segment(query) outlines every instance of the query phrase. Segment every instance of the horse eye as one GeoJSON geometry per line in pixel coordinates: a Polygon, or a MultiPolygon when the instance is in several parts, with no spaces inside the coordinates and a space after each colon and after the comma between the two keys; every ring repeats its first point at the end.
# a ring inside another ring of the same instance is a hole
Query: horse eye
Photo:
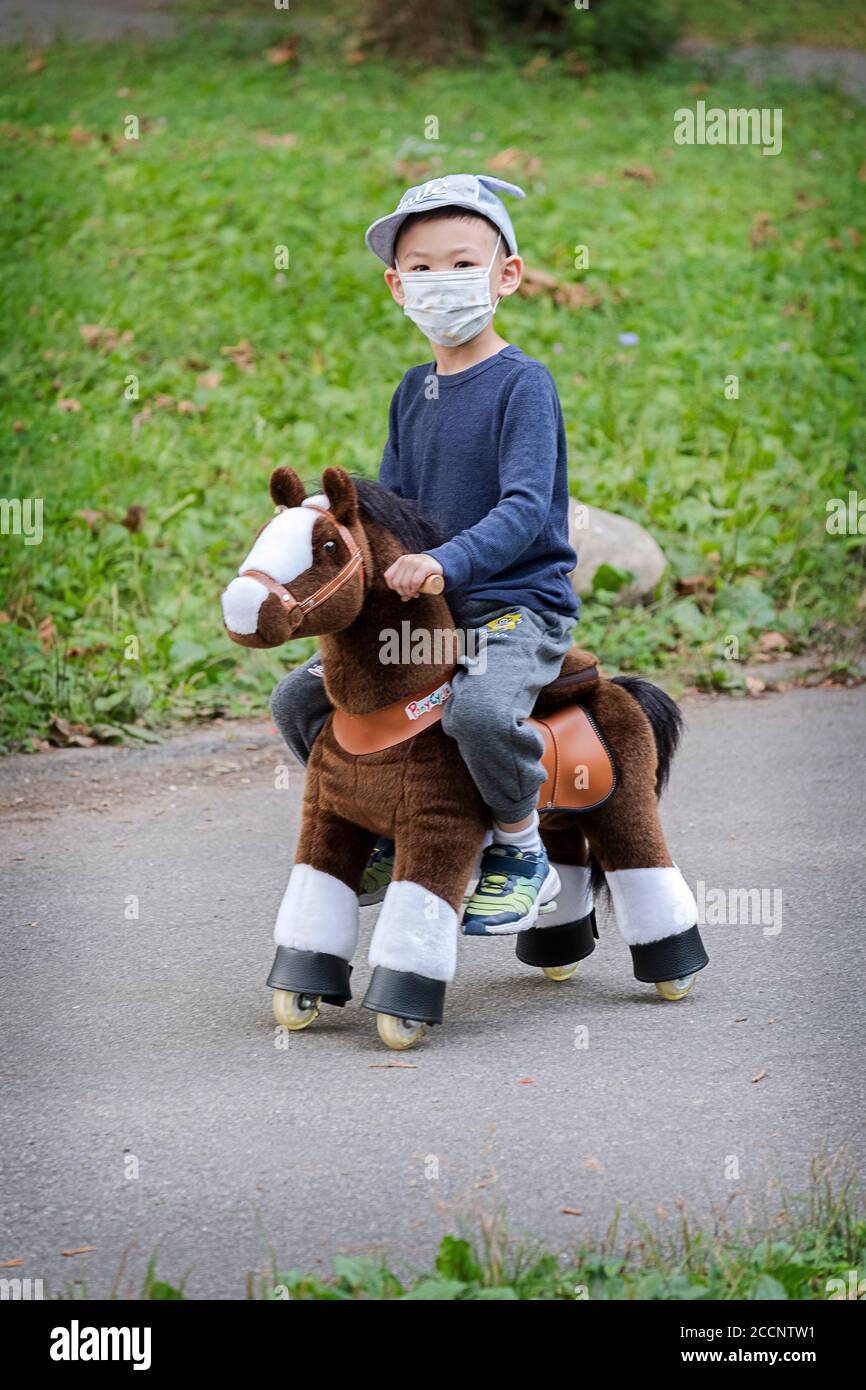
{"type": "Polygon", "coordinates": [[[325,553],[332,554],[336,551],[337,547],[336,542],[332,540],[324,541],[322,548],[325,553]]]}

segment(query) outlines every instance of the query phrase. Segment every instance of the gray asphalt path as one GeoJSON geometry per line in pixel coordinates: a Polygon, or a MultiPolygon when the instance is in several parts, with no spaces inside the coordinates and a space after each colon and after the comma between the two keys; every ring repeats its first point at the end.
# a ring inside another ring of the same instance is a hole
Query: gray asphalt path
{"type": "Polygon", "coordinates": [[[713,889],[779,889],[783,922],[731,922],[704,930],[712,962],[687,1001],[668,1005],[632,979],[627,949],[607,920],[599,947],[570,983],[556,985],[516,961],[511,940],[464,940],[444,1024],[408,1055],[389,1054],[378,1041],[374,1017],[357,1006],[368,977],[365,954],[376,910],[364,909],[354,1003],[276,1047],[265,976],[271,962],[271,926],[292,861],[301,779],[274,786],[283,750],[266,723],[186,735],[154,750],[75,750],[7,761],[3,768],[2,1128],[4,1164],[0,1261],[24,1259],[13,1272],[62,1288],[77,1277],[103,1295],[132,1240],[122,1287],[138,1288],[148,1254],[159,1245],[159,1271],[173,1279],[191,1268],[191,1295],[240,1297],[246,1270],[263,1270],[272,1246],[283,1267],[322,1268],[336,1251],[386,1251],[401,1268],[429,1263],[439,1237],[499,1205],[514,1232],[530,1232],[561,1250],[604,1228],[617,1201],[663,1223],[679,1197],[699,1214],[728,1203],[738,1216],[776,1210],[775,1177],[803,1189],[811,1156],[846,1144],[856,1166],[864,1159],[863,979],[866,960],[866,876],[863,853],[866,689],[799,691],[758,700],[688,702],[689,733],[662,807],[673,851],[689,881],[713,889]]]}

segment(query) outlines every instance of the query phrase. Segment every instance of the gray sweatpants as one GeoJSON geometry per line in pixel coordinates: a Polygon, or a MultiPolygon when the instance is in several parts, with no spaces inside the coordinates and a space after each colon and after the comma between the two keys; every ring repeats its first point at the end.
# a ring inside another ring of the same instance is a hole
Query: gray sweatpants
{"type": "MultiPolygon", "coordinates": [[[[452,679],[452,696],[443,707],[442,730],[454,738],[482,796],[497,821],[508,824],[524,819],[533,809],[544,778],[541,737],[525,722],[541,689],[559,673],[562,658],[570,646],[575,619],[556,612],[474,602],[463,606],[461,622],[479,633],[478,639],[467,635],[464,655],[452,679]]],[[[331,710],[320,673],[320,658],[316,655],[278,682],[269,702],[274,719],[287,744],[301,763],[306,763],[310,749],[331,710]]]]}

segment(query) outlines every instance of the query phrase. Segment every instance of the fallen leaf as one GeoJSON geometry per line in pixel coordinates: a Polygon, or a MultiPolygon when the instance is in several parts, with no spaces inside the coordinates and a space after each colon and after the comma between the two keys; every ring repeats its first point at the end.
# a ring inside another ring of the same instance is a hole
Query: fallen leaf
{"type": "Polygon", "coordinates": [[[567,282],[560,285],[553,295],[554,301],[563,307],[576,308],[594,308],[601,304],[603,296],[600,292],[592,289],[582,282],[567,282]]]}
{"type": "Polygon", "coordinates": [[[762,634],[759,641],[759,647],[761,651],[768,652],[773,651],[786,650],[788,646],[787,638],[780,632],[771,630],[762,634]]]}
{"type": "Polygon", "coordinates": [[[486,168],[489,172],[497,173],[510,171],[519,171],[525,178],[542,173],[542,162],[537,156],[528,154],[513,146],[505,149],[487,161],[486,168]]]}
{"type": "Polygon", "coordinates": [[[767,1070],[763,1070],[751,1078],[752,1084],[758,1083],[769,1075],[767,1070]]]}
{"type": "Polygon", "coordinates": [[[281,66],[296,61],[298,54],[298,42],[296,36],[288,35],[279,44],[265,50],[264,56],[268,63],[274,66],[281,66]]]}
{"type": "Polygon", "coordinates": [[[81,406],[77,399],[71,398],[61,398],[57,399],[57,408],[62,411],[69,413],[81,412],[81,406]]]}
{"type": "Polygon", "coordinates": [[[601,1173],[604,1172],[603,1164],[596,1158],[592,1156],[588,1156],[584,1163],[584,1168],[590,1171],[601,1173]]]}
{"type": "Polygon", "coordinates": [[[403,181],[410,183],[425,179],[428,174],[438,171],[442,168],[442,160],[438,156],[430,159],[421,161],[398,160],[395,164],[395,171],[403,181]]]}
{"type": "Polygon", "coordinates": [[[546,294],[556,303],[562,307],[573,308],[594,308],[602,302],[602,292],[590,288],[582,282],[562,282],[548,272],[532,268],[525,268],[518,293],[530,298],[546,294]]]}
{"type": "Polygon", "coordinates": [[[747,1021],[747,1016],[743,1016],[735,1018],[734,1022],[739,1023],[747,1021]]]}
{"type": "Polygon", "coordinates": [[[560,1213],[575,1216],[582,1216],[582,1209],[566,1206],[560,1208],[560,1213]]]}
{"type": "Polygon", "coordinates": [[[222,373],[215,371],[207,371],[198,376],[197,380],[197,384],[200,388],[209,390],[218,387],[222,379],[222,373]]]}
{"type": "Polygon", "coordinates": [[[535,1084],[535,1078],[522,1078],[517,1080],[516,1084],[523,1085],[528,1085],[535,1084]]]}
{"type": "Polygon", "coordinates": [[[700,575],[682,576],[676,582],[676,591],[683,595],[692,595],[715,591],[716,581],[714,576],[700,575]]]}
{"type": "Polygon", "coordinates": [[[845,231],[853,246],[858,247],[863,243],[863,236],[856,228],[846,228],[845,231]]]}
{"type": "Polygon", "coordinates": [[[168,394],[162,393],[157,393],[153,400],[153,406],[157,409],[173,409],[176,403],[174,397],[168,394]]]}
{"type": "Polygon", "coordinates": [[[38,625],[38,633],[39,639],[43,652],[47,653],[54,649],[57,645],[58,638],[56,629],[51,615],[47,615],[38,625]]]}
{"type": "Polygon", "coordinates": [[[549,59],[548,54],[538,54],[525,64],[521,71],[522,75],[528,77],[534,77],[547,66],[549,59]]]}
{"type": "Polygon", "coordinates": [[[42,55],[36,53],[27,63],[24,70],[26,74],[35,74],[44,70],[47,65],[46,61],[42,55]]]}
{"type": "Polygon", "coordinates": [[[131,532],[138,532],[142,529],[146,515],[146,511],[145,507],[139,504],[132,504],[128,506],[126,513],[120,523],[131,532]]]}
{"type": "Polygon", "coordinates": [[[61,1255],[66,1257],[75,1256],[94,1251],[98,1248],[94,1245],[86,1245],[76,1248],[63,1250],[59,1251],[61,1255]]]}
{"type": "Polygon", "coordinates": [[[649,166],[643,165],[627,166],[622,171],[622,177],[639,181],[649,186],[655,183],[656,179],[655,173],[649,166]]]}
{"type": "Polygon", "coordinates": [[[68,137],[71,144],[78,146],[87,146],[94,142],[95,137],[93,133],[80,126],[73,126],[69,131],[68,137]]]}
{"type": "Polygon", "coordinates": [[[242,339],[236,344],[221,347],[221,353],[230,359],[239,370],[249,373],[255,371],[255,352],[248,340],[242,339]]]}
{"type": "Polygon", "coordinates": [[[263,148],[294,148],[297,144],[298,139],[297,135],[292,133],[275,134],[259,129],[254,136],[256,144],[263,148]]]}
{"type": "Polygon", "coordinates": [[[787,216],[794,217],[803,212],[810,211],[825,206],[827,202],[827,198],[812,198],[802,190],[798,190],[795,195],[795,207],[787,216]]]}
{"type": "Polygon", "coordinates": [[[49,727],[49,736],[52,743],[59,747],[74,746],[86,748],[94,746],[96,741],[90,737],[86,725],[72,724],[57,715],[52,715],[49,727]]]}
{"type": "Polygon", "coordinates": [[[119,345],[127,345],[134,340],[134,333],[130,330],[120,331],[112,327],[104,327],[100,325],[89,323],[79,325],[79,332],[82,339],[87,345],[96,348],[102,347],[111,352],[119,345]]]}
{"type": "Polygon", "coordinates": [[[368,1069],[416,1069],[418,1065],[413,1063],[392,1061],[393,1062],[373,1063],[368,1064],[368,1069]]]}
{"type": "Polygon", "coordinates": [[[745,678],[745,686],[748,696],[757,697],[763,694],[766,689],[766,683],[762,680],[753,676],[747,675],[745,678]]]}
{"type": "Polygon", "coordinates": [[[542,270],[525,267],[519,289],[521,293],[527,297],[532,297],[547,292],[552,292],[558,287],[559,281],[551,274],[542,270]]]}
{"type": "Polygon", "coordinates": [[[770,214],[764,211],[758,211],[755,216],[750,232],[750,244],[754,250],[779,235],[771,220],[770,214]]]}
{"type": "Polygon", "coordinates": [[[20,1258],[14,1258],[0,1263],[0,1268],[6,1268],[19,1267],[24,1265],[25,1261],[24,1259],[19,1257],[20,1258]]]}
{"type": "Polygon", "coordinates": [[[20,433],[27,429],[26,423],[19,419],[14,419],[12,426],[13,433],[20,433]]]}

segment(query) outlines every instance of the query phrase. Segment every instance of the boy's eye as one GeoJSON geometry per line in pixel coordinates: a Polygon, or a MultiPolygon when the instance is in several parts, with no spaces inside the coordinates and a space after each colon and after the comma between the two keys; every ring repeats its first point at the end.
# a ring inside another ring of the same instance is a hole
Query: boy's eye
{"type": "Polygon", "coordinates": [[[473,268],[474,263],[469,261],[460,261],[455,264],[455,268],[459,269],[468,268],[473,268]]]}
{"type": "Polygon", "coordinates": [[[328,540],[323,543],[322,548],[323,551],[328,554],[332,554],[336,552],[337,547],[336,542],[332,540],[328,540]]]}

